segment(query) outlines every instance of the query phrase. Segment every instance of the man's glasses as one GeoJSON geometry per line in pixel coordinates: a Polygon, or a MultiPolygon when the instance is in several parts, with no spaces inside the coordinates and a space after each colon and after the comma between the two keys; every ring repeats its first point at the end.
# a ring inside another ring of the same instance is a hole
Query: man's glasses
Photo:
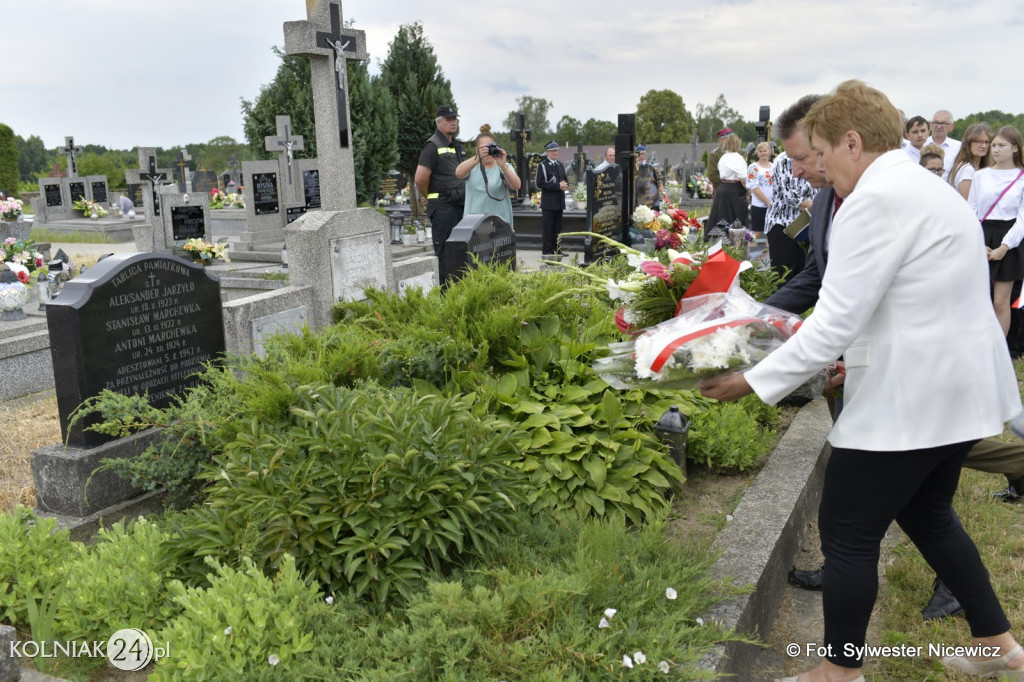
{"type": "Polygon", "coordinates": [[[952,121],[931,121],[931,125],[934,126],[948,126],[952,125],[952,121]]]}

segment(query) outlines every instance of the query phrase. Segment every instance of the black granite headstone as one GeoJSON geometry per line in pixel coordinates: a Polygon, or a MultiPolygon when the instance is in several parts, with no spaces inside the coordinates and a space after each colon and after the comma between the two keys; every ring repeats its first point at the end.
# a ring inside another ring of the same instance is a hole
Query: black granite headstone
{"type": "Polygon", "coordinates": [[[143,184],[127,183],[125,195],[132,201],[133,205],[137,207],[141,205],[143,195],[142,192],[143,184]]]}
{"type": "MultiPolygon", "coordinates": [[[[621,167],[615,163],[598,172],[589,169],[586,174],[586,180],[588,191],[587,214],[588,231],[618,240],[622,230],[622,215],[623,189],[621,167]]],[[[606,242],[589,236],[584,239],[585,262],[589,263],[615,253],[615,249],[606,242]]]]}
{"type": "Polygon", "coordinates": [[[62,206],[62,197],[60,184],[45,184],[44,188],[46,207],[55,207],[62,206]]]}
{"type": "Polygon", "coordinates": [[[108,441],[112,438],[83,429],[96,420],[86,419],[69,428],[69,416],[80,403],[107,388],[125,395],[147,394],[152,405],[165,408],[175,396],[200,383],[196,373],[202,371],[204,363],[219,360],[225,349],[219,282],[201,266],[167,253],[124,253],[107,257],[64,286],[62,293],[47,305],[47,319],[62,435],[70,446],[92,447],[108,441]]]}
{"type": "Polygon", "coordinates": [[[279,204],[277,186],[277,173],[254,173],[252,177],[253,181],[252,193],[255,215],[279,213],[279,204]]]}
{"type": "Polygon", "coordinates": [[[537,170],[542,160],[547,156],[532,153],[527,155],[526,162],[529,184],[529,192],[532,194],[540,190],[536,183],[537,170]]]}
{"type": "Polygon", "coordinates": [[[652,208],[659,198],[657,180],[653,166],[648,163],[642,163],[637,167],[635,182],[635,194],[637,205],[645,205],[652,208]]]}
{"type": "Polygon", "coordinates": [[[494,263],[508,263],[514,270],[516,261],[516,234],[506,221],[497,215],[489,214],[469,214],[455,226],[445,244],[446,263],[447,271],[439,273],[440,281],[456,281],[470,268],[475,267],[474,256],[483,264],[494,263]]]}
{"type": "Polygon", "coordinates": [[[197,193],[209,194],[212,189],[218,187],[216,172],[205,170],[198,170],[193,173],[192,183],[193,191],[197,193]]]}
{"type": "Polygon", "coordinates": [[[304,206],[295,206],[286,208],[286,223],[290,224],[303,215],[308,209],[304,206]]]}
{"type": "Polygon", "coordinates": [[[73,203],[82,199],[85,198],[86,193],[85,188],[85,182],[71,182],[68,184],[71,201],[73,203]]]}
{"type": "Polygon", "coordinates": [[[321,200],[319,178],[319,171],[316,169],[303,171],[303,186],[305,202],[305,207],[309,209],[321,207],[321,200]]]}
{"type": "Polygon", "coordinates": [[[172,236],[175,242],[196,238],[205,238],[205,219],[203,206],[199,205],[192,206],[176,206],[171,208],[172,236]]]}
{"type": "Polygon", "coordinates": [[[98,203],[105,203],[108,201],[107,188],[107,183],[104,181],[95,181],[91,183],[93,200],[98,203]]]}

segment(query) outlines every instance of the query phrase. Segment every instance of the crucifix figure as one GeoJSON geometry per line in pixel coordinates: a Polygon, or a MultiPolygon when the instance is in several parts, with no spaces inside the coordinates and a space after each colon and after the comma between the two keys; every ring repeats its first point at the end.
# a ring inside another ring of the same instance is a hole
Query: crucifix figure
{"type": "Polygon", "coordinates": [[[510,135],[516,146],[516,168],[523,182],[518,193],[520,198],[525,202],[529,200],[529,188],[534,179],[529,177],[529,171],[526,160],[525,151],[526,143],[531,140],[532,131],[525,128],[525,115],[521,112],[516,114],[515,120],[517,128],[510,131],[510,135]]]}
{"type": "Polygon", "coordinates": [[[151,183],[153,201],[153,216],[160,216],[159,187],[159,183],[167,178],[167,173],[157,170],[155,156],[149,156],[148,171],[139,173],[139,179],[146,180],[151,183]]]}
{"type": "Polygon", "coordinates": [[[291,128],[290,117],[286,115],[280,115],[275,118],[277,136],[265,136],[265,147],[267,151],[280,151],[279,163],[285,167],[281,170],[287,175],[288,185],[293,185],[292,167],[293,157],[293,150],[304,150],[304,136],[291,136],[291,128]]]}
{"type": "Polygon", "coordinates": [[[285,40],[285,52],[290,55],[302,55],[310,58],[319,161],[323,208],[328,211],[355,208],[354,175],[348,107],[346,65],[348,60],[367,60],[365,32],[344,28],[340,3],[333,0],[306,0],[307,17],[305,21],[286,22],[284,26],[285,40]]]}
{"type": "Polygon", "coordinates": [[[73,136],[68,136],[65,138],[66,146],[59,151],[68,157],[68,177],[73,178],[77,177],[77,160],[76,155],[82,152],[81,148],[74,145],[73,136]]]}

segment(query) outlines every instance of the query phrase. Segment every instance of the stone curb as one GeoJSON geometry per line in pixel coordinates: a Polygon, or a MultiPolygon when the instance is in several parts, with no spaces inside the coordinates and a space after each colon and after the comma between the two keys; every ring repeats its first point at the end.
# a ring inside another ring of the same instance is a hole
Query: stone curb
{"type": "MultiPolygon", "coordinates": [[[[733,519],[717,536],[711,551],[721,555],[710,571],[713,576],[727,579],[740,588],[753,587],[753,592],[727,599],[705,614],[705,618],[742,633],[764,636],[770,631],[787,585],[787,575],[800,549],[810,520],[815,517],[829,451],[826,439],[833,423],[824,399],[819,399],[808,404],[799,411],[763,469],[732,514],[733,519]]],[[[730,642],[719,646],[701,660],[700,666],[741,681],[750,680],[760,648],[756,645],[730,642]]]]}

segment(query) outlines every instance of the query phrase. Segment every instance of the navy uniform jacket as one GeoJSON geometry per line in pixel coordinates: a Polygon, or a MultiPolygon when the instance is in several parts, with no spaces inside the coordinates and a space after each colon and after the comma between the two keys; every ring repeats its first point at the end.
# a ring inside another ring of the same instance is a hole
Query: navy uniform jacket
{"type": "Polygon", "coordinates": [[[561,162],[545,157],[540,163],[537,168],[535,184],[541,189],[541,202],[540,206],[542,210],[565,210],[564,190],[560,189],[560,182],[567,180],[566,171],[561,162]]]}

